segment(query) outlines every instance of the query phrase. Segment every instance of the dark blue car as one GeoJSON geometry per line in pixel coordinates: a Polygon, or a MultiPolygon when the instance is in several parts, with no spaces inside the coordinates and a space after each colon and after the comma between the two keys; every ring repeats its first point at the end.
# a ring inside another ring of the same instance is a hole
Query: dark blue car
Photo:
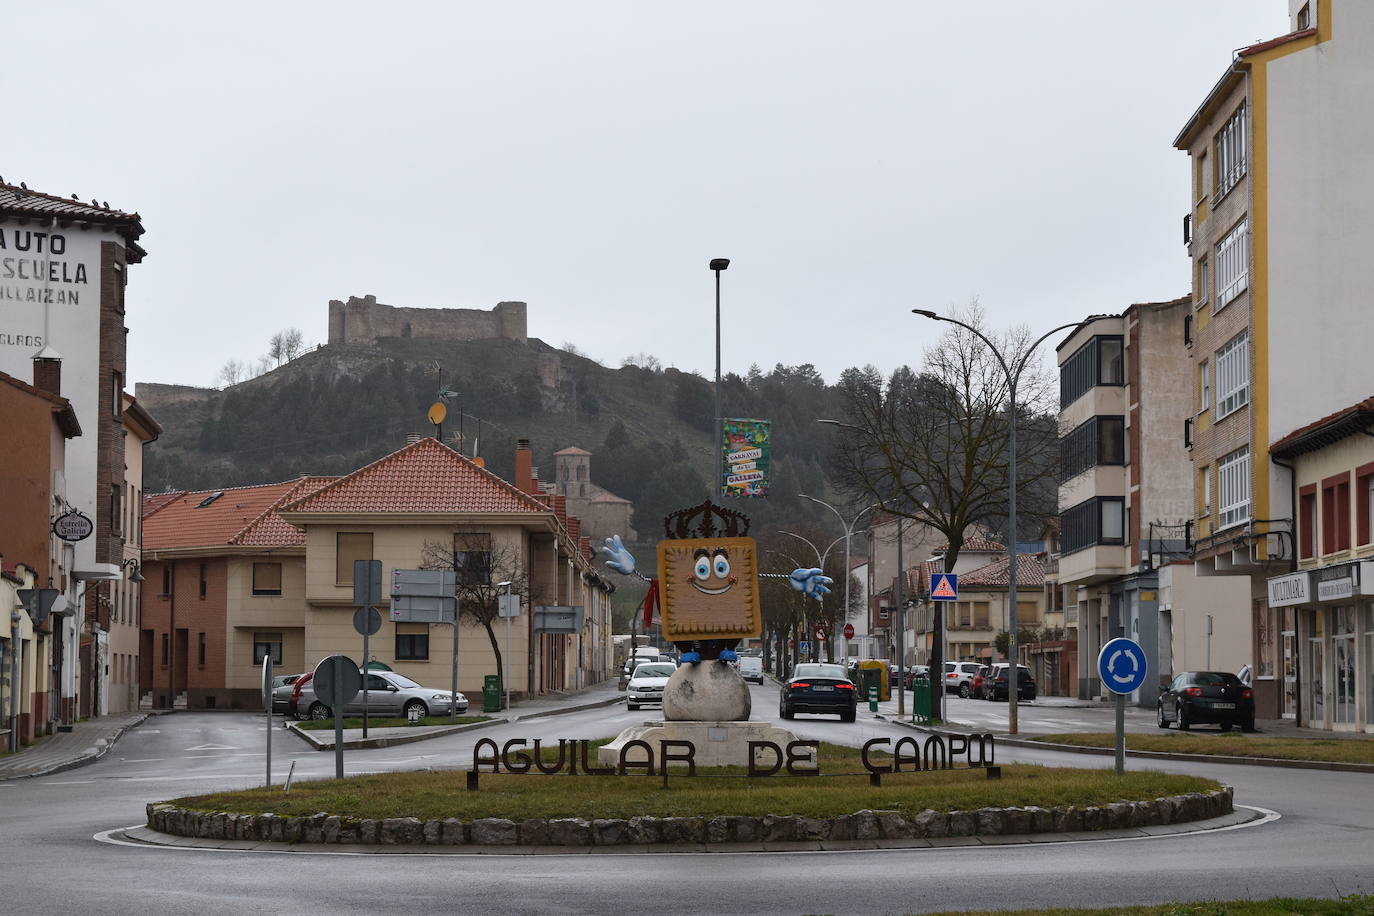
{"type": "Polygon", "coordinates": [[[808,663],[795,666],[792,677],[781,686],[779,713],[782,718],[791,719],[798,713],[838,714],[843,722],[852,722],[856,720],[857,691],[844,666],[836,664],[822,664],[808,663]]]}

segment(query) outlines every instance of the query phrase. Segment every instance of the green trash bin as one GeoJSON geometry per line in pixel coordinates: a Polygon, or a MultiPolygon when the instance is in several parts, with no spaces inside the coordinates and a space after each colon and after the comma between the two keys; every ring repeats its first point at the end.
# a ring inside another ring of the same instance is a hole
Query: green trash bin
{"type": "Polygon", "coordinates": [[[483,712],[498,712],[501,708],[501,698],[502,690],[500,677],[496,675],[488,675],[484,677],[483,696],[483,712]]]}
{"type": "Polygon", "coordinates": [[[913,720],[927,723],[931,721],[930,715],[931,687],[929,679],[924,677],[913,679],[911,690],[912,702],[913,720]]]}
{"type": "Polygon", "coordinates": [[[862,668],[858,670],[862,678],[861,687],[863,696],[873,702],[874,691],[878,691],[876,696],[881,697],[882,692],[881,684],[884,673],[882,668],[862,668]]]}

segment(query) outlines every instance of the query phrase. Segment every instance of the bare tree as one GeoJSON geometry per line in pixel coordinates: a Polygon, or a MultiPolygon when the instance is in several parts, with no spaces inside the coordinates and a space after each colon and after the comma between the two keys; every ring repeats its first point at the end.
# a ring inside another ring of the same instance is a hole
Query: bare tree
{"type": "Polygon", "coordinates": [[[621,363],[621,368],[632,366],[648,370],[656,373],[664,371],[661,361],[655,356],[641,352],[625,357],[621,363]]]}
{"type": "Polygon", "coordinates": [[[502,684],[506,685],[502,647],[496,631],[496,622],[500,620],[498,599],[507,593],[507,588],[497,583],[510,581],[509,593],[528,604],[529,580],[519,549],[503,544],[493,545],[490,534],[483,532],[457,532],[451,544],[426,541],[422,548],[420,568],[455,570],[455,586],[459,609],[459,624],[481,625],[485,631],[497,662],[497,672],[502,684]]]}
{"type": "Polygon", "coordinates": [[[276,366],[280,366],[282,362],[285,352],[285,337],[284,332],[279,331],[270,338],[267,356],[276,366]]]}
{"type": "MultiPolygon", "coordinates": [[[[981,525],[995,526],[1007,518],[1008,471],[1007,450],[1010,421],[1018,424],[1018,487],[1025,498],[1017,500],[1028,523],[1052,511],[1057,455],[1050,375],[1037,368],[1028,369],[1019,380],[1017,417],[1008,418],[1009,382],[995,354],[975,335],[956,325],[925,353],[921,374],[904,367],[885,380],[872,367],[845,372],[839,384],[847,415],[843,439],[837,444],[832,463],[842,487],[855,501],[878,502],[889,512],[932,527],[946,538],[945,570],[953,569],[966,534],[981,525]]],[[[1011,365],[1019,365],[1032,341],[1029,332],[1021,327],[999,335],[987,328],[976,302],[958,316],[994,341],[1011,365]]],[[[939,671],[941,647],[935,640],[931,668],[939,671]]]]}
{"type": "Polygon", "coordinates": [[[299,328],[291,327],[281,332],[282,342],[282,355],[285,361],[289,361],[299,356],[303,348],[303,333],[299,328]]]}
{"type": "Polygon", "coordinates": [[[218,380],[226,387],[238,384],[245,376],[247,368],[242,362],[231,358],[221,368],[218,375],[218,380]]]}

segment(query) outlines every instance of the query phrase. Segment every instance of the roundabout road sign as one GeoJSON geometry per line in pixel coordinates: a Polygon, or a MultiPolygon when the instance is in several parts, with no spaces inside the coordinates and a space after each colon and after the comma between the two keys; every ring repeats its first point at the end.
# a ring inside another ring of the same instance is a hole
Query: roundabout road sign
{"type": "Polygon", "coordinates": [[[1118,637],[1105,644],[1099,654],[1097,669],[1105,689],[1117,694],[1129,694],[1139,689],[1145,682],[1148,672],[1148,663],[1142,648],[1136,641],[1123,637],[1118,637]]]}

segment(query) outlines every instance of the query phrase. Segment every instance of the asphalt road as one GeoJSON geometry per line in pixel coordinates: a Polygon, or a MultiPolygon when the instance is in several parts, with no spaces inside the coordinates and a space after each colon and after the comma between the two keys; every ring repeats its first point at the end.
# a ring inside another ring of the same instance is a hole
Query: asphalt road
{"type": "MultiPolygon", "coordinates": [[[[167,914],[538,913],[902,913],[949,909],[1136,904],[1229,897],[1331,896],[1374,889],[1374,775],[1150,760],[1152,768],[1211,776],[1236,787],[1236,803],[1277,810],[1282,819],[1260,826],[1172,838],[997,847],[771,854],[379,856],[160,849],[96,842],[95,834],[143,822],[144,803],[214,789],[261,785],[266,721],[260,714],[180,713],[154,718],[124,736],[110,755],[91,765],[52,776],[0,783],[0,894],[4,911],[19,914],[167,914]]],[[[347,773],[466,766],[480,737],[597,738],[652,717],[653,710],[630,713],[621,705],[520,722],[395,748],[345,752],[347,773]]],[[[872,719],[844,725],[833,718],[800,716],[789,725],[800,737],[858,744],[870,737],[908,734],[901,727],[872,719]]],[[[274,779],[281,780],[294,760],[296,779],[333,777],[333,754],[310,751],[278,727],[274,732],[274,779]]],[[[1111,758],[1002,747],[998,759],[1075,766],[1112,766],[1111,758]]],[[[754,687],[756,719],[776,714],[776,686],[754,687]]]]}

